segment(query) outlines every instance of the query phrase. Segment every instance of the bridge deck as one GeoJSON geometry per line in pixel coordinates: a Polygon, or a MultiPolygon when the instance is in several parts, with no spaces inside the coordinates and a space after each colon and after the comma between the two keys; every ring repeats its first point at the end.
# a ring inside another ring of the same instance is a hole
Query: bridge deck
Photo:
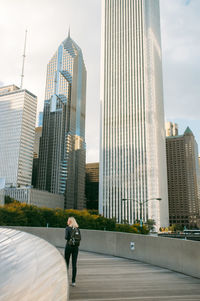
{"type": "MultiPolygon", "coordinates": [[[[186,301],[200,300],[200,279],[193,278],[185,275],[147,264],[131,260],[86,252],[79,252],[78,264],[77,287],[70,287],[70,300],[81,301],[111,301],[115,300],[122,301],[130,300],[137,301],[154,301],[161,300],[186,301]]],[[[71,265],[70,267],[70,276],[71,274],[71,265]]]]}

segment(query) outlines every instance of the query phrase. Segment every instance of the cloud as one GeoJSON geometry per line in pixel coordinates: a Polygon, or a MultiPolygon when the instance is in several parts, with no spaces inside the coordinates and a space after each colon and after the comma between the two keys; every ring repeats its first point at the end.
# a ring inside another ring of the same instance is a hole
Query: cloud
{"type": "Polygon", "coordinates": [[[87,160],[98,161],[99,127],[100,71],[100,43],[101,35],[100,28],[101,0],[78,0],[74,1],[70,0],[7,0],[1,5],[0,16],[1,53],[0,60],[2,80],[6,84],[13,84],[20,85],[20,78],[22,66],[22,58],[24,42],[25,29],[28,28],[26,55],[24,77],[24,87],[33,93],[38,96],[38,111],[42,111],[44,98],[46,77],[46,67],[48,62],[56,51],[61,42],[67,37],[69,25],[71,30],[71,37],[82,49],[87,71],[86,130],[87,160]]]}
{"type": "Polygon", "coordinates": [[[200,63],[199,59],[200,47],[200,43],[199,39],[200,33],[200,22],[199,17],[200,1],[192,1],[193,5],[187,10],[182,7],[182,1],[177,1],[175,2],[170,0],[168,1],[161,1],[162,48],[163,52],[163,67],[164,89],[166,118],[176,118],[200,119],[199,103],[200,93],[200,88],[198,80],[200,77],[200,63]]]}
{"type": "Polygon", "coordinates": [[[190,4],[191,2],[191,0],[185,0],[185,4],[186,6],[190,4]]]}
{"type": "MultiPolygon", "coordinates": [[[[24,86],[38,97],[38,111],[42,111],[44,98],[46,75],[46,67],[48,62],[68,33],[69,24],[72,37],[82,49],[87,71],[86,139],[87,149],[87,161],[98,161],[99,143],[99,110],[100,88],[100,74],[101,0],[41,0],[7,0],[1,5],[0,18],[1,53],[0,57],[1,73],[1,84],[20,84],[25,29],[28,28],[27,47],[25,69],[24,86]]],[[[200,6],[200,0],[163,0],[160,1],[161,13],[163,59],[164,91],[166,118],[200,120],[199,100],[200,96],[200,87],[198,81],[200,77],[200,62],[199,58],[200,48],[200,20],[199,16],[200,6]]]]}
{"type": "Polygon", "coordinates": [[[200,112],[199,108],[200,92],[199,77],[200,79],[200,62],[199,58],[200,48],[200,42],[199,38],[200,34],[200,21],[199,17],[200,5],[200,0],[187,1],[177,0],[170,0],[166,1],[161,1],[161,24],[163,60],[163,74],[164,92],[165,114],[166,120],[171,120],[178,123],[183,132],[187,125],[190,125],[196,137],[198,143],[200,146],[200,138],[198,133],[200,130],[200,112]]]}

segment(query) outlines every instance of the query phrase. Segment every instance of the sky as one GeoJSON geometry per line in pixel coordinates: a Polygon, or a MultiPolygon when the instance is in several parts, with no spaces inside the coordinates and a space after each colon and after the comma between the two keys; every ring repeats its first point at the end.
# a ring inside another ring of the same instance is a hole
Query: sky
{"type": "MultiPolygon", "coordinates": [[[[99,134],[100,76],[101,23],[101,0],[5,0],[0,0],[1,7],[0,14],[0,35],[1,39],[0,56],[0,86],[12,84],[20,86],[22,65],[22,57],[24,45],[25,30],[28,29],[23,87],[29,90],[38,97],[38,112],[43,110],[47,64],[61,43],[67,37],[70,26],[71,37],[82,49],[87,72],[86,130],[87,162],[99,162],[99,134]]],[[[179,128],[179,134],[183,134],[185,128],[189,125],[194,134],[200,149],[200,41],[200,0],[160,0],[161,35],[162,43],[163,65],[164,103],[166,121],[178,122],[179,128]]]]}

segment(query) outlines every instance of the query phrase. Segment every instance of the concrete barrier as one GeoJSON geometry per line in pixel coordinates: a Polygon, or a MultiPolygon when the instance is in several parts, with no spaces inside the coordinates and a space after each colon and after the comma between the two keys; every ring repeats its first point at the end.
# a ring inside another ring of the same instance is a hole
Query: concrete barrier
{"type": "MultiPolygon", "coordinates": [[[[89,230],[81,230],[82,238],[80,249],[82,250],[117,256],[136,260],[148,263],[199,278],[200,278],[200,242],[168,238],[150,236],[126,233],[103,231],[89,230]]],[[[18,227],[18,229],[23,229],[23,230],[36,235],[45,239],[52,244],[58,247],[65,247],[64,229],[56,228],[40,228],[18,227]]]]}

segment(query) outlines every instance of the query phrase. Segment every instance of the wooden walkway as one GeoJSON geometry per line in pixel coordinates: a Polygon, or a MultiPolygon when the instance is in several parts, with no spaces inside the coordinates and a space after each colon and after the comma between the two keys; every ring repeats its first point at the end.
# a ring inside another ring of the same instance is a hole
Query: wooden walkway
{"type": "MultiPolygon", "coordinates": [[[[79,252],[78,265],[77,283],[76,287],[70,286],[70,300],[79,301],[124,301],[128,300],[139,301],[164,301],[168,300],[173,301],[186,301],[200,300],[200,279],[193,278],[188,276],[165,269],[132,260],[86,252],[79,252]]],[[[69,280],[71,280],[71,265],[70,270],[69,280]]]]}

